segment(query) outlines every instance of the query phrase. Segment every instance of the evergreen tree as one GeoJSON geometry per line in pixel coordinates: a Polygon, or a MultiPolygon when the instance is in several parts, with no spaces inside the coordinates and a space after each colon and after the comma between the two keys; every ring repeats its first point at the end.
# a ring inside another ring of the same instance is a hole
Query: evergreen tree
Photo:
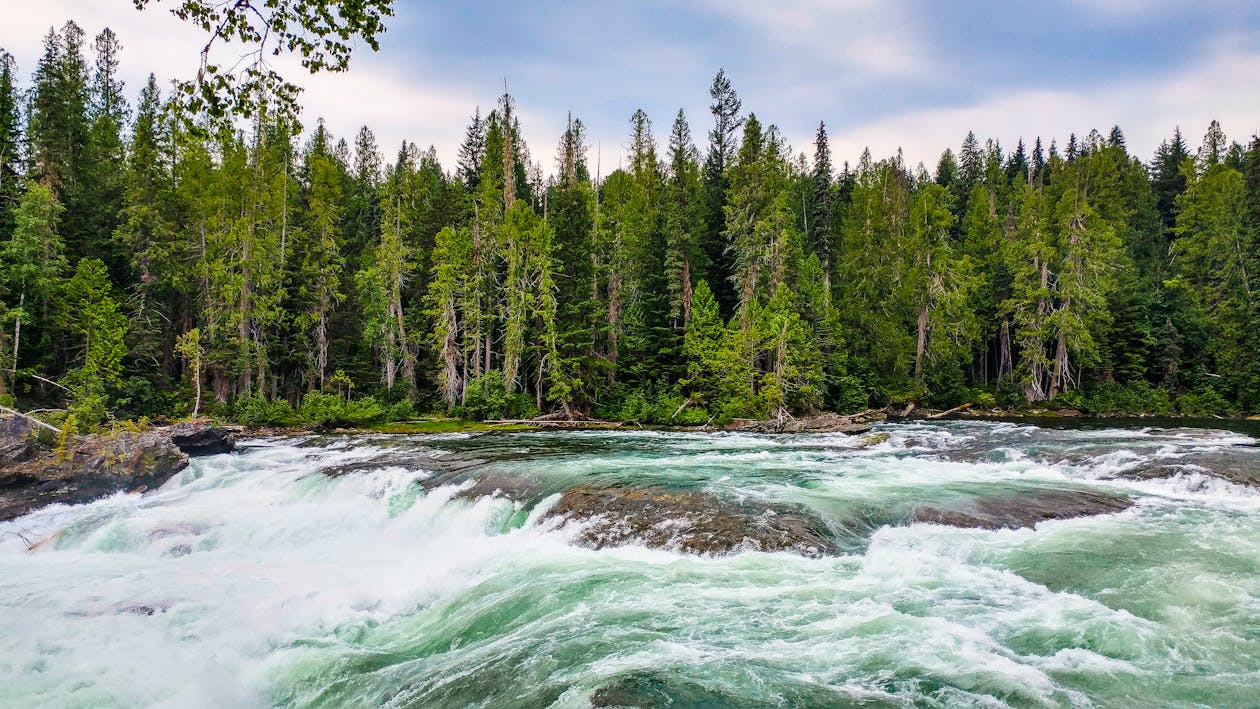
{"type": "Polygon", "coordinates": [[[0,49],[0,234],[6,239],[13,229],[13,213],[20,199],[22,169],[20,165],[21,149],[23,139],[20,121],[20,110],[21,98],[15,82],[16,64],[12,55],[0,49]]]}
{"type": "Polygon", "coordinates": [[[68,375],[67,380],[74,402],[70,410],[80,425],[97,426],[108,416],[109,399],[107,389],[118,385],[121,381],[122,361],[126,353],[125,338],[126,322],[114,297],[105,264],[98,259],[85,258],[79,261],[74,276],[66,283],[64,293],[64,315],[71,333],[79,338],[82,349],[80,365],[68,375]]]}
{"type": "Polygon", "coordinates": [[[723,236],[726,228],[724,206],[727,200],[726,193],[729,184],[727,172],[737,149],[737,133],[744,123],[740,113],[742,104],[723,69],[718,71],[710,88],[711,110],[715,124],[709,135],[709,144],[703,171],[705,203],[705,230],[702,241],[708,269],[703,275],[711,285],[724,313],[733,312],[737,298],[730,280],[734,271],[727,249],[727,243],[723,236]]]}
{"type": "MultiPolygon", "coordinates": [[[[29,183],[15,214],[15,228],[11,239],[3,245],[3,265],[12,307],[7,311],[12,321],[11,353],[6,370],[16,370],[22,366],[22,353],[24,349],[46,359],[50,349],[51,305],[66,267],[63,242],[59,233],[60,218],[64,210],[50,189],[41,184],[29,183]],[[24,324],[38,326],[34,333],[23,339],[22,330],[24,324]]],[[[37,360],[36,365],[48,363],[37,360]]]]}
{"type": "Polygon", "coordinates": [[[815,138],[815,151],[810,182],[811,186],[810,205],[808,212],[806,227],[809,249],[818,256],[829,279],[832,246],[831,229],[833,222],[833,171],[825,123],[820,121],[815,138]]]}
{"type": "Polygon", "coordinates": [[[125,190],[125,172],[117,168],[125,162],[123,131],[130,113],[123,95],[124,87],[118,76],[121,47],[116,35],[107,28],[98,35],[93,45],[96,56],[95,69],[89,91],[87,141],[83,147],[78,172],[78,206],[81,212],[77,222],[82,231],[81,238],[85,252],[103,258],[116,282],[130,281],[130,256],[112,236],[118,224],[125,190]]]}

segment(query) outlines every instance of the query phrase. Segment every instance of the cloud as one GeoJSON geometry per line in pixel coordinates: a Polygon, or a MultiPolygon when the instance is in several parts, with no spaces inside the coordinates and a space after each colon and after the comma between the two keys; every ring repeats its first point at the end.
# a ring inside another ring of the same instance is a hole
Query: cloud
{"type": "Polygon", "coordinates": [[[933,63],[925,53],[916,24],[905,11],[905,3],[874,0],[795,0],[780,2],[761,0],[706,0],[703,4],[715,16],[732,18],[744,26],[748,33],[771,40],[766,46],[787,57],[794,55],[800,64],[811,69],[815,80],[823,73],[842,77],[847,74],[868,81],[884,77],[922,77],[932,71],[933,63]]]}
{"type": "Polygon", "coordinates": [[[837,160],[854,161],[868,145],[876,158],[893,155],[900,146],[910,166],[922,161],[931,169],[946,146],[956,149],[969,129],[982,139],[993,137],[1009,152],[1021,137],[1029,144],[1039,135],[1047,145],[1054,136],[1062,143],[1071,132],[1083,137],[1093,128],[1106,132],[1115,124],[1124,130],[1130,152],[1148,160],[1157,146],[1179,125],[1192,147],[1212,119],[1220,120],[1228,135],[1243,143],[1260,130],[1260,93],[1251,90],[1260,71],[1260,51],[1227,50],[1204,58],[1199,64],[1171,77],[1142,79],[1078,91],[1036,90],[1005,92],[964,107],[913,111],[886,117],[855,128],[831,132],[832,151],[837,160]]]}

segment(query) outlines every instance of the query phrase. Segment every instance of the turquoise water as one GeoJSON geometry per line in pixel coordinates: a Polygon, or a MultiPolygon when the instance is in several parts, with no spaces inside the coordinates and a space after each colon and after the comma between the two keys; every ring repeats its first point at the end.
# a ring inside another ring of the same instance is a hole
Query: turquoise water
{"type": "Polygon", "coordinates": [[[161,489],[141,496],[118,495],[88,505],[48,508],[0,526],[0,707],[134,707],[375,706],[588,707],[596,703],[650,706],[846,706],[881,707],[1260,706],[1260,489],[1228,483],[1207,473],[1215,468],[1260,471],[1260,451],[1248,435],[1219,430],[1146,428],[1058,430],[1011,423],[950,422],[880,426],[884,441],[839,435],[771,436],[637,432],[338,437],[249,441],[237,454],[200,459],[161,489]],[[595,550],[576,544],[581,528],[544,515],[562,491],[579,483],[704,491],[720,506],[795,508],[822,522],[840,553],[819,558],[752,550],[709,558],[635,545],[595,550]],[[1034,529],[987,531],[908,523],[916,506],[963,507],[973,498],[1065,487],[1112,492],[1137,503],[1122,513],[1042,523],[1034,529]],[[517,498],[455,498],[483,475],[512,482],[517,498]],[[1132,482],[1119,475],[1154,464],[1181,465],[1172,478],[1132,482]],[[49,541],[32,553],[10,531],[49,541]]]}

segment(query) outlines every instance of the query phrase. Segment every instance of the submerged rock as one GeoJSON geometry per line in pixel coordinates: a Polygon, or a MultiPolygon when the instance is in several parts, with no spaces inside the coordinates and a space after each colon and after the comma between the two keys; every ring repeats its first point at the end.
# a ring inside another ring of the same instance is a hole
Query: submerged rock
{"type": "Polygon", "coordinates": [[[699,491],[672,491],[659,488],[644,488],[579,486],[565,491],[557,503],[547,514],[548,519],[558,517],[583,524],[580,542],[598,548],[638,543],[655,548],[676,549],[683,552],[702,554],[724,554],[743,549],[767,551],[788,551],[812,557],[835,553],[837,547],[828,537],[822,524],[796,511],[730,503],[699,491]]]}
{"type": "Polygon", "coordinates": [[[967,528],[993,529],[1033,527],[1042,521],[1074,518],[1119,512],[1129,508],[1134,503],[1126,498],[1098,491],[1067,489],[1059,489],[1018,493],[1010,495],[977,497],[961,509],[946,509],[928,506],[914,509],[911,521],[967,528]]]}
{"type": "Polygon", "coordinates": [[[473,501],[486,497],[501,497],[518,502],[531,500],[537,497],[539,492],[538,485],[534,480],[522,476],[496,471],[488,471],[476,477],[471,487],[462,490],[453,497],[456,499],[473,501]]]}
{"type": "Polygon", "coordinates": [[[1117,472],[1116,477],[1132,480],[1150,480],[1171,478],[1180,475],[1200,474],[1243,486],[1260,487],[1260,469],[1249,449],[1243,449],[1243,454],[1228,449],[1203,454],[1196,464],[1161,464],[1141,467],[1117,472]]]}

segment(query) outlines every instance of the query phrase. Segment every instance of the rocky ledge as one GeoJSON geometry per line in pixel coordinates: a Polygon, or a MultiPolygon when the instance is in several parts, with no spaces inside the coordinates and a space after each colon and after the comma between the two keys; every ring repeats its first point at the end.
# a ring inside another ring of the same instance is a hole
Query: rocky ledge
{"type": "Polygon", "coordinates": [[[1132,501],[1112,494],[1097,491],[1070,489],[1055,489],[1018,493],[1010,495],[977,497],[965,506],[955,509],[948,509],[926,506],[915,509],[912,514],[912,522],[930,523],[967,528],[994,529],[1035,527],[1038,523],[1049,520],[1067,519],[1120,512],[1132,506],[1132,501]]]}
{"type": "Polygon", "coordinates": [[[579,543],[598,548],[639,543],[654,548],[666,548],[688,553],[719,555],[746,549],[766,551],[787,551],[813,557],[835,553],[837,547],[827,536],[825,526],[796,510],[760,507],[742,503],[728,502],[699,491],[674,491],[658,488],[644,488],[579,486],[565,491],[547,516],[583,525],[579,543]]]}
{"type": "Polygon", "coordinates": [[[55,450],[51,438],[28,420],[13,416],[0,417],[0,521],[6,521],[52,503],[79,504],[121,491],[140,492],[159,486],[187,466],[189,456],[232,451],[235,446],[235,430],[198,423],[188,423],[139,431],[124,431],[112,434],[78,437],[62,450],[55,450]]]}
{"type": "Polygon", "coordinates": [[[870,411],[848,416],[831,413],[826,413],[806,417],[763,420],[737,419],[727,430],[769,434],[830,433],[860,434],[870,432],[873,423],[884,420],[887,416],[881,411],[870,411]]]}

